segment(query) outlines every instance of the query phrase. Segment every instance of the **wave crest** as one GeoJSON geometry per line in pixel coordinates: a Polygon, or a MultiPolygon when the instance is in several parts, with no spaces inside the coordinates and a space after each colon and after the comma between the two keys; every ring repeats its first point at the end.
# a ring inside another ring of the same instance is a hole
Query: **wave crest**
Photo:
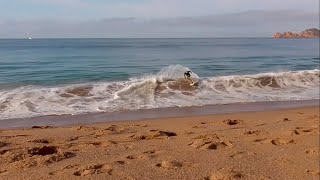
{"type": "Polygon", "coordinates": [[[264,89],[268,90],[272,89],[289,88],[305,88],[314,87],[319,85],[319,79],[320,75],[319,70],[307,70],[305,71],[295,71],[275,73],[267,73],[251,75],[231,76],[225,76],[209,78],[203,80],[202,85],[203,88],[210,88],[217,91],[230,91],[244,89],[248,90],[249,89],[264,89]]]}
{"type": "MultiPolygon", "coordinates": [[[[187,67],[179,65],[171,65],[164,68],[157,73],[149,75],[145,75],[140,78],[132,79],[133,80],[131,84],[115,93],[115,99],[138,99],[140,98],[147,99],[150,103],[154,98],[155,91],[160,89],[163,90],[167,88],[167,87],[184,86],[187,84],[190,88],[189,82],[183,80],[184,72],[191,70],[187,67]]],[[[192,79],[196,81],[199,79],[198,75],[193,72],[192,75],[192,79]]],[[[174,88],[177,89],[179,88],[174,88]]]]}

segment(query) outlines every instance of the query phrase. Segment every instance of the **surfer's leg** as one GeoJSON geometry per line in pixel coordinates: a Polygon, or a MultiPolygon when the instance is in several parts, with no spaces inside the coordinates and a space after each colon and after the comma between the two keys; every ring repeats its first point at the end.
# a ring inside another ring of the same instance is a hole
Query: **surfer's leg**
{"type": "Polygon", "coordinates": [[[190,86],[193,86],[194,85],[194,81],[189,77],[188,79],[190,82],[190,86]]]}

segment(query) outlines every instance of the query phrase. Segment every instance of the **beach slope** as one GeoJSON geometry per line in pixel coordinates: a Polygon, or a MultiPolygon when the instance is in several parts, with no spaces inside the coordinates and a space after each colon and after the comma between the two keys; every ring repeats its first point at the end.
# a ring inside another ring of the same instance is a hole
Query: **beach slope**
{"type": "Polygon", "coordinates": [[[153,120],[114,122],[84,126],[62,127],[37,126],[25,129],[0,130],[0,179],[142,179],[282,179],[319,179],[319,106],[260,112],[247,112],[227,114],[190,117],[168,118],[153,120]]]}

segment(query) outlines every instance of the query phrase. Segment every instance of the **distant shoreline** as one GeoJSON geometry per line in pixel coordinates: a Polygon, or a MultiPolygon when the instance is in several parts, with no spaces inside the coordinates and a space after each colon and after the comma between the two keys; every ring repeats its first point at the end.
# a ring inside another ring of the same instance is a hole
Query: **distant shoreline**
{"type": "Polygon", "coordinates": [[[320,30],[315,28],[311,28],[313,29],[308,29],[301,32],[286,32],[282,33],[278,32],[273,35],[273,38],[278,39],[309,39],[320,38],[320,30]]]}
{"type": "Polygon", "coordinates": [[[268,37],[266,36],[264,37],[198,37],[200,38],[194,37],[168,37],[164,38],[160,37],[161,38],[155,37],[151,38],[135,37],[127,37],[121,38],[115,37],[117,38],[107,37],[101,37],[97,38],[85,37],[84,38],[80,37],[69,37],[63,38],[65,37],[47,38],[41,38],[33,37],[32,39],[24,38],[0,38],[0,40],[32,40],[56,40],[73,39],[71,40],[78,39],[272,39],[272,37],[268,37]]]}
{"type": "Polygon", "coordinates": [[[269,40],[274,39],[316,39],[320,37],[306,38],[280,38],[270,37],[264,36],[266,37],[198,37],[200,38],[194,37],[167,37],[165,38],[159,37],[148,38],[150,37],[145,38],[141,37],[126,37],[122,38],[114,37],[116,38],[108,37],[97,37],[99,38],[92,37],[94,38],[88,37],[83,37],[85,38],[79,37],[64,37],[46,38],[41,38],[33,37],[32,39],[24,38],[0,38],[0,42],[2,40],[23,40],[27,41],[44,40],[66,40],[71,39],[69,40],[86,39],[113,39],[117,40],[126,39],[271,39],[269,40]]]}

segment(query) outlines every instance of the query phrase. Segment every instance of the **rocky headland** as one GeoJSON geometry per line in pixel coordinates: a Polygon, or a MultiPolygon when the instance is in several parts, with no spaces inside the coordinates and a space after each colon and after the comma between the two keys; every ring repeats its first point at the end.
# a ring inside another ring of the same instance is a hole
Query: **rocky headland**
{"type": "Polygon", "coordinates": [[[308,29],[301,32],[286,32],[282,33],[278,32],[273,35],[273,38],[279,39],[280,38],[319,38],[320,36],[320,30],[315,28],[311,28],[313,29],[308,29]]]}

